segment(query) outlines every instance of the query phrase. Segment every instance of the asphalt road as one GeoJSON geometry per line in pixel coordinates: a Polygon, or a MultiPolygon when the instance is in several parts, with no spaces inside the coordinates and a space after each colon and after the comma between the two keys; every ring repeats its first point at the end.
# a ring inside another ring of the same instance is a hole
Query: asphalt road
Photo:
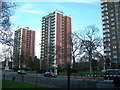
{"type": "MultiPolygon", "coordinates": [[[[27,75],[19,75],[15,72],[9,72],[3,71],[2,74],[2,78],[9,80],[13,80],[13,77],[15,77],[15,81],[25,82],[35,84],[49,87],[54,88],[54,87],[57,88],[67,88],[67,79],[66,77],[58,76],[57,78],[45,77],[43,75],[39,74],[33,74],[27,73],[27,75]],[[4,76],[5,74],[5,78],[4,76]]],[[[80,79],[76,77],[71,77],[70,84],[70,88],[112,88],[110,89],[114,90],[114,86],[113,84],[103,83],[99,83],[99,82],[94,80],[90,80],[80,79]]]]}

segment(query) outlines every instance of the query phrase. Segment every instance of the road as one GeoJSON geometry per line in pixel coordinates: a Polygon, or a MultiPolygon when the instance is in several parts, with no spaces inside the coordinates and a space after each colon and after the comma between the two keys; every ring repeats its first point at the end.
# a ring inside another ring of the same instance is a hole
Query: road
{"type": "MultiPolygon", "coordinates": [[[[15,72],[9,72],[3,71],[2,74],[3,78],[7,79],[8,80],[13,80],[13,77],[15,77],[15,81],[30,83],[40,85],[49,87],[54,88],[67,88],[67,79],[66,77],[58,76],[57,78],[45,77],[43,75],[39,74],[35,74],[27,73],[27,75],[19,75],[15,72]],[[5,74],[5,78],[4,76],[5,74]]],[[[97,80],[93,79],[95,80],[91,79],[91,80],[82,79],[77,77],[73,77],[72,75],[70,82],[70,88],[112,88],[109,90],[113,89],[111,90],[114,90],[114,86],[113,84],[105,83],[101,83],[97,80]]]]}

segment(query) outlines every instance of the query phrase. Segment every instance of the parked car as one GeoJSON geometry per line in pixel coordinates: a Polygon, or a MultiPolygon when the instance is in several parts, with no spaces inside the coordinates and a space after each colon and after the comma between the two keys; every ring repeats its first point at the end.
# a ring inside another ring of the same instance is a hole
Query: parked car
{"type": "Polygon", "coordinates": [[[22,75],[26,75],[27,74],[25,70],[18,70],[18,72],[17,73],[22,75]]]}
{"type": "Polygon", "coordinates": [[[57,75],[52,72],[45,72],[44,75],[44,77],[57,77],[57,75]]]}

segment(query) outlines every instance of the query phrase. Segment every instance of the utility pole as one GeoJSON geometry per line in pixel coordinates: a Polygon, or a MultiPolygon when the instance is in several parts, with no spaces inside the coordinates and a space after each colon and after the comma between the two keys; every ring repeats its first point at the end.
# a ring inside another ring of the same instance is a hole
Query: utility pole
{"type": "Polygon", "coordinates": [[[70,63],[68,63],[67,66],[67,85],[68,89],[66,90],[70,90],[70,63]]]}

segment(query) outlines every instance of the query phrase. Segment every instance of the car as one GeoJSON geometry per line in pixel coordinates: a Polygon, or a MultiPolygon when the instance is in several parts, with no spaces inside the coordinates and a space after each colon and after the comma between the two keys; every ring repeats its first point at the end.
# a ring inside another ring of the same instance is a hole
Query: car
{"type": "Polygon", "coordinates": [[[18,70],[17,73],[22,75],[26,75],[27,74],[25,70],[18,70]]]}
{"type": "Polygon", "coordinates": [[[44,77],[57,77],[57,74],[55,74],[52,72],[45,72],[44,75],[44,77]]]}

